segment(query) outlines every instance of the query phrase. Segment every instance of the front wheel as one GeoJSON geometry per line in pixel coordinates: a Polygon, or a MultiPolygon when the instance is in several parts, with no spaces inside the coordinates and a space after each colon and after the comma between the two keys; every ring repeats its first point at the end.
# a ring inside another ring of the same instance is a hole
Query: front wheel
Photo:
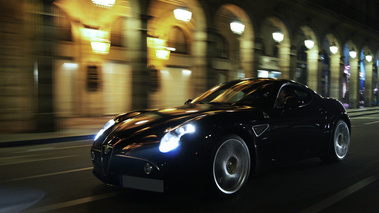
{"type": "Polygon", "coordinates": [[[213,183],[217,193],[223,197],[231,196],[239,192],[246,183],[250,172],[250,166],[251,162],[249,150],[246,144],[242,138],[233,135],[226,138],[216,147],[213,157],[212,168],[212,173],[213,183]]]}
{"type": "Polygon", "coordinates": [[[347,155],[350,144],[350,131],[347,124],[343,120],[339,120],[341,121],[338,121],[334,128],[329,149],[327,154],[324,159],[325,160],[329,162],[337,162],[344,159],[347,155]]]}

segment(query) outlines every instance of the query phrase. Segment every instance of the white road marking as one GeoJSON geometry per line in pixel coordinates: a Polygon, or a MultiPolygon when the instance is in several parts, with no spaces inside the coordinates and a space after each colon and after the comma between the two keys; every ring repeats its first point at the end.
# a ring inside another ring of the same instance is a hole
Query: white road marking
{"type": "Polygon", "coordinates": [[[24,163],[28,163],[41,161],[52,160],[65,158],[69,158],[77,156],[80,156],[78,155],[69,155],[67,156],[63,156],[47,158],[33,159],[21,160],[12,162],[4,163],[0,163],[0,166],[11,165],[24,163]]]}
{"type": "Polygon", "coordinates": [[[363,123],[367,125],[378,123],[379,123],[379,121],[372,121],[374,122],[363,123]]]}
{"type": "Polygon", "coordinates": [[[12,179],[4,181],[5,182],[11,182],[25,180],[29,179],[45,177],[50,176],[64,174],[76,172],[84,171],[93,169],[93,167],[85,167],[87,168],[83,168],[77,169],[64,171],[51,173],[44,174],[31,176],[19,178],[12,179]]]}
{"type": "Polygon", "coordinates": [[[106,199],[112,197],[117,196],[117,194],[116,192],[113,192],[109,193],[93,196],[83,198],[54,204],[40,207],[38,208],[31,209],[24,211],[27,213],[34,213],[34,212],[38,213],[47,212],[51,212],[56,210],[59,209],[73,206],[87,203],[92,202],[99,200],[106,199]]]}
{"type": "Polygon", "coordinates": [[[375,177],[369,177],[341,191],[322,201],[300,212],[303,213],[314,213],[319,212],[325,209],[341,200],[345,198],[368,185],[377,180],[377,178],[375,177]]]}

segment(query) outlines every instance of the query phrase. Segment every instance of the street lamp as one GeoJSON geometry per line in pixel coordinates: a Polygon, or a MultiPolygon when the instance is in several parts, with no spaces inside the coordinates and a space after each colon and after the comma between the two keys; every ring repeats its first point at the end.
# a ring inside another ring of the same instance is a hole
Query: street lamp
{"type": "Polygon", "coordinates": [[[278,43],[282,42],[284,38],[284,37],[283,33],[279,30],[278,30],[272,33],[272,35],[274,40],[278,43]]]}
{"type": "Polygon", "coordinates": [[[338,48],[336,44],[333,42],[332,46],[329,47],[331,48],[329,48],[332,54],[336,54],[338,52],[338,48]]]}
{"type": "Polygon", "coordinates": [[[192,16],[192,12],[187,9],[183,7],[179,8],[178,8],[174,10],[174,15],[176,19],[181,21],[188,22],[190,21],[192,16]]]}
{"type": "Polygon", "coordinates": [[[243,23],[237,20],[230,23],[230,28],[232,32],[238,35],[240,35],[244,32],[245,26],[243,23]]]}
{"type": "Polygon", "coordinates": [[[314,46],[314,41],[310,38],[312,37],[308,37],[305,41],[304,39],[304,43],[307,48],[308,49],[312,49],[314,46]]]}
{"type": "Polygon", "coordinates": [[[354,59],[356,58],[357,54],[357,53],[353,47],[352,49],[349,53],[350,57],[354,59]]]}
{"type": "Polygon", "coordinates": [[[372,60],[372,57],[370,53],[367,53],[369,54],[365,56],[366,60],[369,62],[373,61],[372,60]]]}

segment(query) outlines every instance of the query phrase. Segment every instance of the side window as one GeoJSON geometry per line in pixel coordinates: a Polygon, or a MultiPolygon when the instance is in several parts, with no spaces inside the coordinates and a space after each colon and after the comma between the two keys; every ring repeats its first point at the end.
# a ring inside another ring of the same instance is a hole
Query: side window
{"type": "Polygon", "coordinates": [[[259,106],[267,104],[271,96],[272,90],[272,85],[268,84],[270,85],[265,85],[261,87],[258,89],[254,90],[247,95],[241,100],[241,104],[253,106],[259,106]]]}
{"type": "Polygon", "coordinates": [[[294,92],[298,101],[299,101],[300,105],[304,105],[308,104],[311,100],[311,96],[307,90],[300,88],[298,88],[294,90],[294,92]]]}
{"type": "Polygon", "coordinates": [[[309,91],[303,88],[295,86],[289,85],[285,85],[287,86],[283,86],[278,94],[275,106],[281,108],[279,107],[284,107],[284,106],[289,99],[290,97],[291,101],[291,106],[295,105],[299,107],[307,104],[311,101],[312,97],[309,91]]]}

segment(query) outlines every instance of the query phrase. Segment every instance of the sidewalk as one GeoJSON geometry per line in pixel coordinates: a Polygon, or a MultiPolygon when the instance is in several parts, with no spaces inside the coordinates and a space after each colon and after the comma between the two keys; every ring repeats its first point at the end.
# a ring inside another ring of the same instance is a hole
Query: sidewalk
{"type": "Polygon", "coordinates": [[[82,140],[93,139],[97,133],[108,121],[115,116],[105,116],[103,117],[95,117],[73,118],[62,118],[58,120],[57,125],[58,131],[54,132],[38,133],[24,133],[4,134],[0,134],[0,147],[8,147],[26,145],[42,144],[45,143],[61,142],[77,140],[82,140]]]}
{"type": "MultiPolygon", "coordinates": [[[[106,116],[102,117],[96,117],[74,118],[63,118],[59,120],[58,131],[54,132],[42,133],[29,133],[7,134],[0,134],[0,147],[8,147],[39,144],[71,141],[78,140],[89,140],[94,138],[94,137],[107,121],[113,118],[113,116],[106,116]]],[[[350,117],[355,117],[374,114],[379,114],[379,107],[365,107],[367,108],[352,109],[348,109],[348,113],[350,117]]]]}

